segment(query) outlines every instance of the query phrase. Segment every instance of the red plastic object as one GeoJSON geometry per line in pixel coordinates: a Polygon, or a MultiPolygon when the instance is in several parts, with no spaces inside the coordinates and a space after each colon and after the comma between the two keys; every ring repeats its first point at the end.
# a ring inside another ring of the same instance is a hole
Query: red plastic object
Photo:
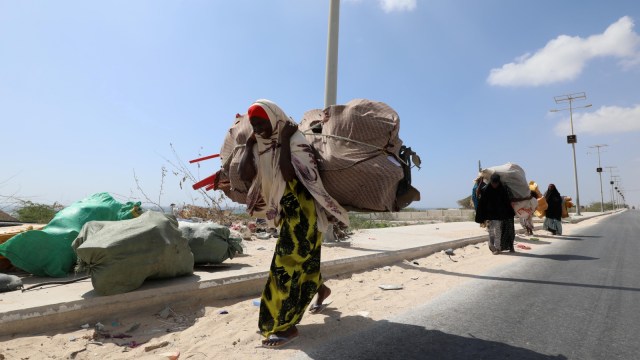
{"type": "Polygon", "coordinates": [[[220,156],[220,154],[214,154],[212,155],[211,155],[195,159],[189,161],[189,163],[193,163],[201,161],[210,159],[215,158],[220,156]]]}
{"type": "Polygon", "coordinates": [[[216,174],[214,174],[201,180],[194,184],[193,187],[194,190],[197,190],[203,187],[208,186],[213,186],[216,178],[216,174]]]}

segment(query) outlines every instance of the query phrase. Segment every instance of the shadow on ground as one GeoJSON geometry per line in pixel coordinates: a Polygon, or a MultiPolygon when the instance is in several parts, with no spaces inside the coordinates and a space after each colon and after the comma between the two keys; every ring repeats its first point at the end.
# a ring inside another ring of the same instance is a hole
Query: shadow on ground
{"type": "Polygon", "coordinates": [[[305,354],[296,358],[327,359],[448,359],[520,359],[524,360],[567,359],[564,355],[552,355],[542,354],[532,350],[495,341],[480,339],[481,334],[456,335],[415,325],[399,323],[384,320],[375,321],[367,317],[359,316],[340,317],[340,312],[335,311],[325,313],[325,324],[299,325],[300,338],[287,347],[299,350],[305,354]]]}
{"type": "Polygon", "coordinates": [[[514,256],[536,258],[543,259],[547,259],[559,261],[564,261],[585,260],[595,260],[600,259],[594,257],[578,255],[566,254],[546,254],[544,255],[529,253],[522,251],[518,251],[509,255],[514,256]]]}

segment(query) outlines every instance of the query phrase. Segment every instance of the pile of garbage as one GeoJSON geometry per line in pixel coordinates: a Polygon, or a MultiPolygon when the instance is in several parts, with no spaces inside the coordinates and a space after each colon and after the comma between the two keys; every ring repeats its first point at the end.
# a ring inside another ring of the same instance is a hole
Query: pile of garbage
{"type": "MultiPolygon", "coordinates": [[[[243,252],[242,241],[244,236],[236,236],[228,227],[210,222],[198,223],[177,220],[174,216],[155,211],[142,212],[139,202],[120,203],[106,192],[92,195],[58,212],[52,220],[41,229],[21,232],[0,244],[0,252],[14,267],[34,275],[52,277],[65,277],[73,271],[88,274],[96,292],[101,295],[111,295],[136,290],[148,279],[170,278],[192,274],[195,265],[208,264],[218,264],[243,252]]],[[[0,292],[19,289],[21,285],[13,278],[7,277],[0,288],[0,292]]]]}

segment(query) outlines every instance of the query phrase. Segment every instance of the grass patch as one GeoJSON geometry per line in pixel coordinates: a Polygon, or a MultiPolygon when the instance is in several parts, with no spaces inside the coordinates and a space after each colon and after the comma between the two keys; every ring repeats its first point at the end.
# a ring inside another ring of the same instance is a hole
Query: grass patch
{"type": "Polygon", "coordinates": [[[349,214],[350,226],[348,227],[354,230],[362,229],[383,228],[392,227],[395,225],[390,222],[392,221],[384,220],[374,220],[363,218],[353,214],[349,214]]]}

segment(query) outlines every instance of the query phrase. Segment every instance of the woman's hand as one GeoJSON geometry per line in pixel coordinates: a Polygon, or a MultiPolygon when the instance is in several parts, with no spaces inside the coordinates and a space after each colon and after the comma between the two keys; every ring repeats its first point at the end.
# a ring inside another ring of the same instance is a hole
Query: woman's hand
{"type": "Polygon", "coordinates": [[[252,134],[247,140],[243,155],[240,162],[238,166],[238,170],[241,180],[248,182],[252,182],[257,173],[254,160],[253,147],[256,142],[255,134],[252,134]]]}
{"type": "Polygon", "coordinates": [[[290,140],[291,137],[296,133],[298,129],[298,125],[289,121],[286,121],[283,126],[281,130],[280,138],[280,142],[283,143],[286,141],[290,140]]]}
{"type": "Polygon", "coordinates": [[[292,123],[287,121],[281,130],[280,137],[281,150],[280,153],[279,164],[281,172],[285,181],[288,182],[292,180],[296,177],[294,168],[292,163],[291,156],[290,140],[293,135],[297,132],[298,128],[297,124],[292,123]]]}

